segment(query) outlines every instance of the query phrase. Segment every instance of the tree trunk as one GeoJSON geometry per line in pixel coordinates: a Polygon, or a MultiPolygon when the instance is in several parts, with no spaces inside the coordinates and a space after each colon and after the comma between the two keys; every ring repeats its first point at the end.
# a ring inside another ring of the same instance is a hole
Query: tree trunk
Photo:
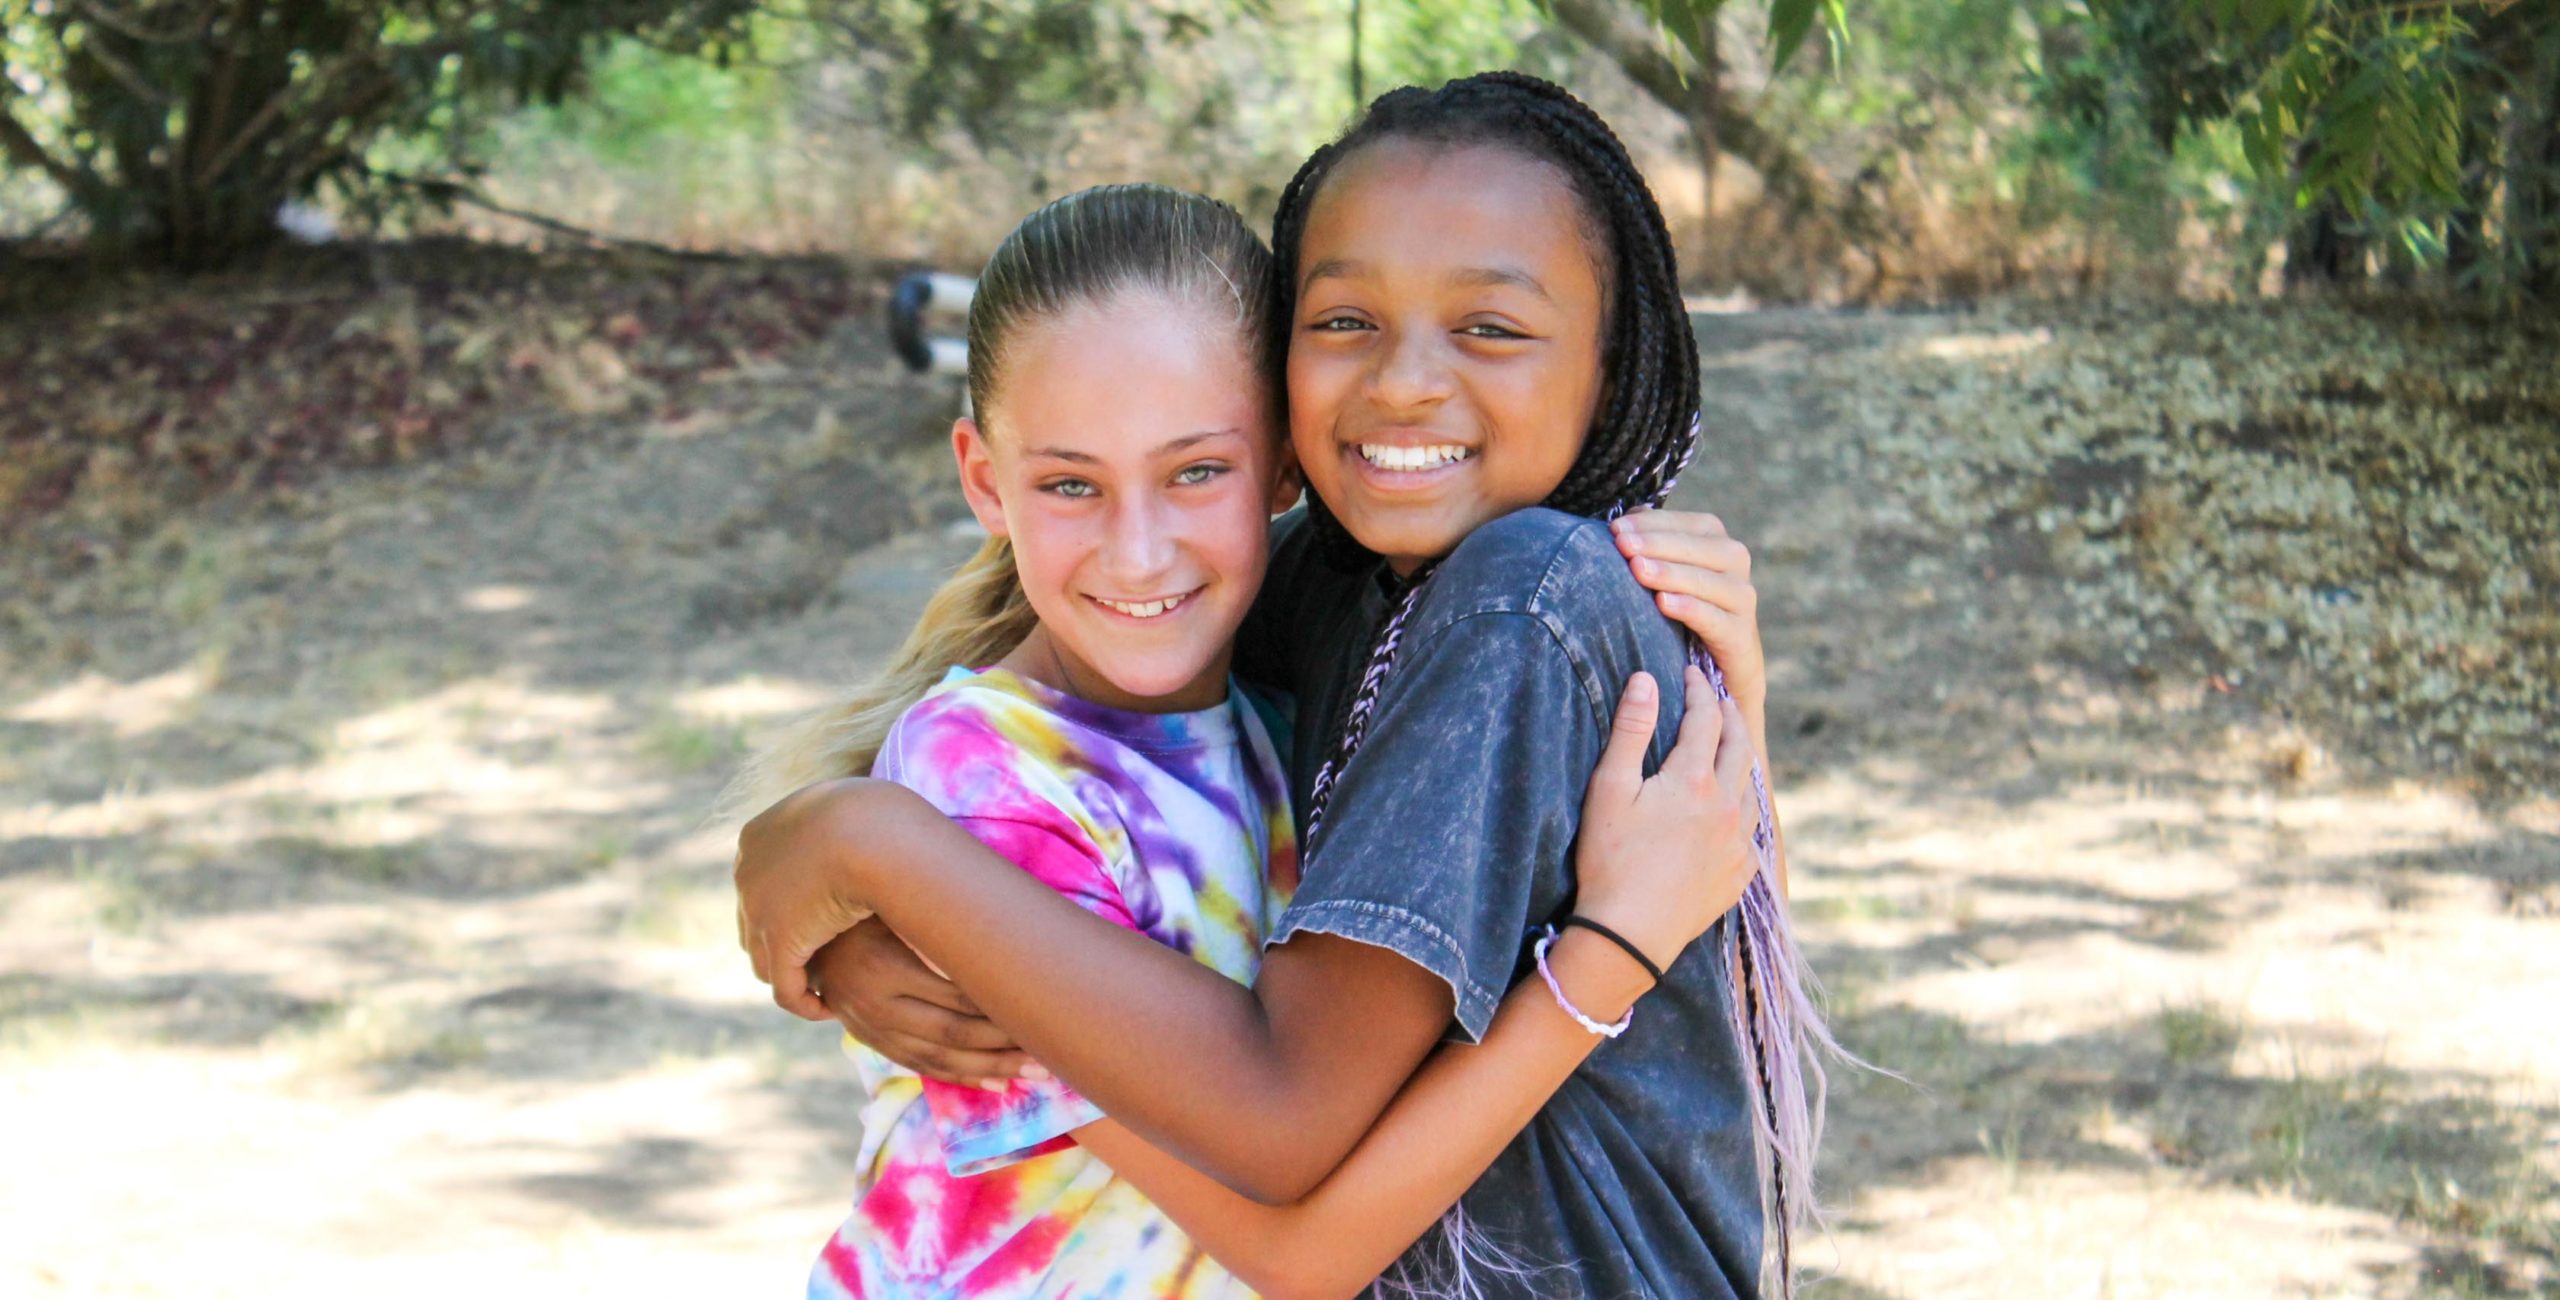
{"type": "Polygon", "coordinates": [[[2333,197],[2324,197],[2316,203],[2307,216],[2297,221],[2288,236],[2285,279],[2288,290],[2354,284],[2363,278],[2367,242],[2351,225],[2351,219],[2343,204],[2333,197]]]}
{"type": "Polygon", "coordinates": [[[2560,36],[2545,42],[2556,53],[2523,82],[2522,93],[2512,102],[2508,118],[2505,236],[2514,245],[2521,289],[2529,296],[2547,302],[2560,301],[2560,65],[2560,36]]]}
{"type": "MultiPolygon", "coordinates": [[[[1649,96],[1696,127],[1700,108],[1680,69],[1646,21],[1614,0],[1554,0],[1552,10],[1562,28],[1621,68],[1649,96]]],[[[1784,142],[1763,129],[1735,99],[1720,88],[1702,108],[1717,154],[1729,151],[1759,173],[1765,194],[1793,215],[1836,217],[1832,187],[1816,168],[1784,142]]]]}
{"type": "Polygon", "coordinates": [[[1715,213],[1716,175],[1722,153],[1716,118],[1721,105],[1724,70],[1719,53],[1719,35],[1713,14],[1700,18],[1698,36],[1699,66],[1690,80],[1687,117],[1696,145],[1701,172],[1701,223],[1712,225],[1715,213]]]}

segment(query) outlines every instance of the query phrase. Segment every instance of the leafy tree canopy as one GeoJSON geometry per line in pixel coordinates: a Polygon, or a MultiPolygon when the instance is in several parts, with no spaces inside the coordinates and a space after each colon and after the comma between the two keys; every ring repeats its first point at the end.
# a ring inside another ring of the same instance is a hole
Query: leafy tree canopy
{"type": "Polygon", "coordinates": [[[12,164],[42,170],[88,218],[94,241],[179,266],[213,265],[274,238],[276,209],[332,180],[362,184],[364,145],[386,131],[418,131],[451,118],[454,104],[470,96],[556,103],[573,91],[589,58],[618,36],[718,56],[739,36],[754,0],[0,0],[0,149],[12,164]]]}

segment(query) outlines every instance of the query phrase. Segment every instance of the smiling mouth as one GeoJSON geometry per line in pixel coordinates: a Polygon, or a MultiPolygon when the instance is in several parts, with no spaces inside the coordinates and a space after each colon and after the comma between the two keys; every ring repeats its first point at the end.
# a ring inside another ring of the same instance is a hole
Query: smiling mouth
{"type": "Polygon", "coordinates": [[[1170,613],[1187,603],[1200,589],[1196,589],[1166,598],[1136,602],[1118,601],[1096,596],[1087,596],[1095,603],[1125,616],[1142,620],[1158,618],[1170,613]]]}
{"type": "Polygon", "coordinates": [[[1356,446],[1357,454],[1371,466],[1393,472],[1419,472],[1432,470],[1471,459],[1475,453],[1471,448],[1454,444],[1411,446],[1363,443],[1356,446]]]}

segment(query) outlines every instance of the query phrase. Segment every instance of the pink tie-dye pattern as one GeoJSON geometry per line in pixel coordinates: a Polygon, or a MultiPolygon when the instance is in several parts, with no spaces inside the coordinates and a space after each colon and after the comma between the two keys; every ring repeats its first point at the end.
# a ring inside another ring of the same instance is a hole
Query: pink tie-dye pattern
{"type": "MultiPolygon", "coordinates": [[[[1263,936],[1296,885],[1296,857],[1280,754],[1243,698],[1203,714],[1141,715],[1102,709],[1001,671],[955,671],[895,727],[873,773],[914,787],[989,847],[1094,914],[1172,946],[1240,981],[1251,979],[1263,936]]],[[[997,1092],[924,1081],[847,1040],[872,1099],[864,1109],[866,1187],[811,1273],[811,1297],[1125,1297],[1129,1300],[1205,1300],[1250,1294],[1135,1191],[1075,1145],[1071,1133],[1101,1113],[1061,1083],[1014,1081],[997,1092]]]]}

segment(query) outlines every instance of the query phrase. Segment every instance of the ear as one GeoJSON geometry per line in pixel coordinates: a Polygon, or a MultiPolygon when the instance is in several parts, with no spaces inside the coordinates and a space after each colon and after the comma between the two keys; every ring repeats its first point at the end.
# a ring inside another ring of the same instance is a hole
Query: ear
{"type": "Polygon", "coordinates": [[[952,433],[953,448],[964,496],[974,516],[990,535],[1000,537],[1008,535],[1005,517],[990,445],[982,429],[973,418],[964,416],[955,421],[952,433]]]}
{"type": "Polygon", "coordinates": [[[1269,513],[1273,515],[1284,513],[1297,504],[1304,490],[1304,480],[1294,447],[1284,434],[1280,439],[1273,482],[1273,492],[1269,505],[1269,513]]]}

